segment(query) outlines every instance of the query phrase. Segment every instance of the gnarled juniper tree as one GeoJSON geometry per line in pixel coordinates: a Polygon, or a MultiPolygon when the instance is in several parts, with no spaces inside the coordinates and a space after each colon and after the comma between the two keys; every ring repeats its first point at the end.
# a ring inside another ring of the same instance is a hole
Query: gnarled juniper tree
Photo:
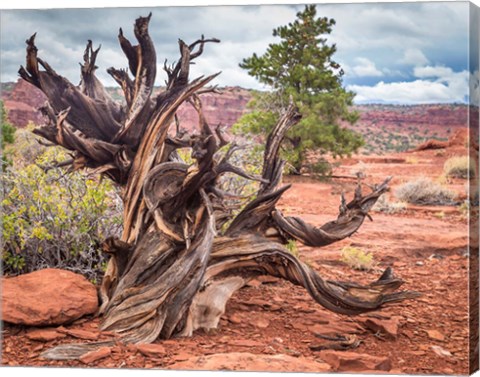
{"type": "MultiPolygon", "coordinates": [[[[267,138],[261,177],[251,176],[228,162],[236,147],[219,152],[227,143],[220,128],[211,130],[203,114],[200,96],[215,89],[207,86],[217,75],[189,79],[190,63],[203,53],[205,43],[220,41],[202,38],[189,45],[179,40],[180,58],[176,64],[164,67],[167,74],[166,87],[159,95],[152,96],[156,72],[156,50],[147,30],[151,16],[136,19],[134,30],[138,45],[133,45],[124,36],[121,29],[118,38],[133,77],[126,70],[111,68],[107,71],[122,87],[125,98],[125,105],[113,101],[95,75],[97,51],[88,41],[81,67],[81,83],[77,87],[58,74],[36,54],[35,35],[27,40],[26,66],[19,69],[20,76],[43,91],[49,100],[43,111],[48,121],[34,133],[73,152],[70,169],[91,169],[109,178],[122,187],[124,228],[121,239],[108,238],[101,248],[111,256],[101,287],[101,328],[118,333],[123,342],[148,342],[177,335],[190,336],[197,328],[215,328],[232,293],[244,285],[245,280],[258,274],[270,274],[304,287],[315,301],[332,311],[351,315],[378,309],[386,303],[413,297],[414,292],[395,292],[402,283],[389,269],[376,281],[366,286],[351,283],[326,281],[315,271],[288,252],[284,245],[293,238],[306,245],[322,247],[350,236],[359,228],[379,196],[387,190],[388,179],[364,196],[360,183],[353,198],[348,204],[342,196],[338,218],[320,227],[314,227],[295,217],[284,217],[275,205],[289,186],[280,185],[284,163],[278,158],[279,149],[286,132],[302,118],[292,103],[267,138]],[[238,213],[232,213],[226,204],[226,194],[220,187],[219,179],[225,172],[260,181],[257,196],[238,213]],[[187,100],[199,114],[199,134],[189,134],[178,129],[176,135],[168,132],[179,106],[187,100]],[[186,165],[175,151],[185,147],[191,148],[194,164],[186,165]]],[[[94,345],[60,347],[44,356],[57,358],[76,358],[94,345]]]]}

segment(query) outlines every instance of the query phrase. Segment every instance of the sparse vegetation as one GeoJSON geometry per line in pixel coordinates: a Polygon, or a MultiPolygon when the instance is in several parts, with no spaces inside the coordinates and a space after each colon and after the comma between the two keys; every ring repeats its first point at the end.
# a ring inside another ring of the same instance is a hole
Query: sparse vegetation
{"type": "Polygon", "coordinates": [[[474,176],[474,167],[470,160],[468,156],[456,156],[447,160],[444,165],[444,174],[448,177],[467,179],[470,176],[474,176]]]}
{"type": "Polygon", "coordinates": [[[6,145],[14,143],[15,137],[15,133],[16,129],[8,120],[6,109],[4,107],[3,101],[0,101],[0,152],[1,156],[0,158],[2,165],[2,170],[4,170],[7,165],[11,164],[10,156],[11,152],[5,149],[6,145]]]}
{"type": "Polygon", "coordinates": [[[296,257],[300,256],[299,255],[298,247],[297,244],[296,240],[292,240],[294,239],[290,240],[289,240],[286,245],[285,245],[289,252],[296,257]]]}
{"type": "Polygon", "coordinates": [[[101,242],[109,235],[119,235],[121,230],[121,201],[117,199],[111,182],[94,180],[79,172],[67,174],[60,169],[47,166],[50,161],[61,161],[67,158],[66,151],[58,147],[46,149],[23,134],[29,131],[20,131],[18,141],[15,145],[15,154],[12,167],[7,168],[1,179],[4,192],[1,208],[3,216],[2,253],[3,271],[11,275],[29,272],[50,267],[62,268],[80,273],[95,282],[99,282],[107,259],[99,249],[101,242]],[[32,156],[33,160],[26,159],[25,156],[32,156]]]}
{"type": "Polygon", "coordinates": [[[446,215],[444,211],[439,211],[441,212],[435,212],[433,215],[438,218],[440,219],[444,219],[446,215]]]}
{"type": "Polygon", "coordinates": [[[436,182],[424,177],[422,177],[415,180],[403,184],[395,190],[395,195],[400,201],[420,205],[454,205],[455,203],[456,193],[436,182]]]}
{"type": "Polygon", "coordinates": [[[376,203],[372,209],[372,211],[385,213],[388,214],[395,214],[402,213],[406,211],[406,203],[402,202],[394,202],[390,201],[386,194],[379,198],[376,203]]]}
{"type": "Polygon", "coordinates": [[[412,164],[414,165],[419,163],[419,159],[418,158],[413,156],[410,156],[406,158],[406,163],[408,164],[412,164]]]}
{"type": "Polygon", "coordinates": [[[342,249],[341,260],[345,263],[350,267],[356,270],[366,271],[370,271],[376,264],[373,257],[373,254],[369,252],[365,252],[365,251],[359,248],[349,246],[342,249]]]}

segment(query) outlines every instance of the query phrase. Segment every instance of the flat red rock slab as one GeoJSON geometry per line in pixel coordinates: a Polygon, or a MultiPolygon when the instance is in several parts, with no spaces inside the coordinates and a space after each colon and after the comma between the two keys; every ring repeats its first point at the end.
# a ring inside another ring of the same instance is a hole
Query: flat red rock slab
{"type": "Polygon", "coordinates": [[[97,350],[92,351],[85,354],[80,357],[80,361],[84,363],[85,364],[90,364],[99,360],[107,357],[111,355],[111,347],[102,347],[97,350]]]}
{"type": "Polygon", "coordinates": [[[48,326],[69,323],[83,316],[94,313],[98,307],[97,289],[83,276],[69,271],[58,269],[45,269],[18,276],[2,279],[2,319],[6,322],[17,324],[33,326],[48,326]]]}
{"type": "Polygon", "coordinates": [[[332,366],[333,370],[341,372],[361,372],[374,370],[379,371],[389,371],[392,367],[392,363],[389,357],[381,357],[365,354],[353,352],[339,351],[334,351],[326,350],[319,353],[320,358],[332,366]]]}
{"type": "Polygon", "coordinates": [[[59,332],[54,329],[36,329],[34,330],[30,330],[26,335],[27,338],[31,340],[39,341],[43,342],[47,342],[59,339],[64,338],[67,336],[59,332]]]}
{"type": "Polygon", "coordinates": [[[147,357],[160,357],[165,356],[166,352],[166,350],[164,346],[159,344],[138,344],[137,346],[136,344],[136,349],[142,354],[147,357]]]}
{"type": "Polygon", "coordinates": [[[268,355],[237,352],[231,353],[223,353],[191,358],[183,362],[176,363],[168,366],[169,369],[190,370],[225,370],[248,371],[285,372],[327,372],[331,370],[330,366],[325,363],[302,357],[293,357],[289,355],[282,354],[268,355]]]}

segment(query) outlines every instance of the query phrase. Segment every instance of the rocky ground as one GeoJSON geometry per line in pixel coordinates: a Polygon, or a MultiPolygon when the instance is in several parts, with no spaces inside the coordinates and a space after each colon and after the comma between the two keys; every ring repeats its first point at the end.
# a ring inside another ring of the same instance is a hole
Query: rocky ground
{"type": "MultiPolygon", "coordinates": [[[[113,339],[111,334],[98,332],[98,318],[85,317],[67,326],[51,326],[47,328],[29,328],[4,323],[1,364],[11,366],[67,366],[78,367],[230,370],[320,372],[334,371],[421,374],[468,374],[468,293],[467,219],[458,207],[430,207],[408,206],[405,212],[394,214],[372,213],[373,222],[366,221],[358,233],[348,239],[325,248],[298,247],[301,259],[315,268],[327,279],[366,282],[376,280],[385,267],[392,266],[396,274],[406,281],[404,288],[421,292],[421,298],[387,306],[380,311],[353,317],[331,313],[314,302],[303,289],[273,278],[257,278],[235,294],[228,304],[218,329],[210,332],[198,331],[193,337],[159,341],[152,345],[127,346],[119,344],[102,348],[78,361],[47,361],[38,356],[44,351],[59,344],[113,339]],[[346,246],[353,246],[373,253],[377,266],[370,272],[354,270],[341,261],[341,249],[346,246]],[[339,336],[345,344],[360,342],[357,348],[346,350],[337,349],[339,336]]],[[[334,173],[341,175],[351,175],[360,170],[366,174],[368,183],[379,182],[387,175],[393,175],[392,190],[401,183],[419,176],[426,176],[436,179],[441,175],[444,161],[452,155],[465,154],[464,145],[439,152],[429,150],[379,158],[355,157],[343,163],[334,173]]],[[[291,180],[292,186],[279,205],[284,213],[300,216],[309,222],[320,225],[332,219],[337,213],[340,191],[352,196],[355,185],[352,180],[338,179],[325,183],[303,178],[291,180]]],[[[465,181],[455,180],[447,184],[461,196],[465,196],[465,181]]]]}

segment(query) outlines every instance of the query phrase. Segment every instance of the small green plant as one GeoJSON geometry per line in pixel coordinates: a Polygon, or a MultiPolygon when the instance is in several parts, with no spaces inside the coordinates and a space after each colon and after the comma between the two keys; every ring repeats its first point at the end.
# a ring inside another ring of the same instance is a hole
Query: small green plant
{"type": "Polygon", "coordinates": [[[458,208],[459,211],[462,217],[466,219],[469,217],[470,209],[470,204],[469,200],[465,200],[458,208]]]}
{"type": "Polygon", "coordinates": [[[445,212],[443,211],[439,211],[441,212],[436,212],[435,211],[434,216],[440,219],[444,219],[445,217],[445,212]]]}
{"type": "Polygon", "coordinates": [[[422,177],[412,181],[405,183],[397,188],[394,195],[401,201],[413,204],[424,205],[454,205],[457,194],[438,183],[431,180],[425,177],[422,177]]]}
{"type": "Polygon", "coordinates": [[[350,267],[356,270],[366,271],[370,271],[376,264],[373,257],[373,253],[366,252],[361,249],[355,247],[347,246],[342,249],[341,260],[345,263],[350,267]]]}
{"type": "Polygon", "coordinates": [[[410,156],[406,158],[406,163],[409,164],[414,164],[414,165],[419,163],[419,159],[416,157],[415,157],[410,156]]]}
{"type": "Polygon", "coordinates": [[[289,240],[288,241],[286,245],[285,245],[289,252],[296,257],[300,256],[299,255],[298,247],[297,244],[296,240],[291,239],[289,240]]]}
{"type": "Polygon", "coordinates": [[[194,159],[191,156],[192,151],[191,148],[181,148],[176,150],[179,156],[187,165],[191,165],[194,163],[194,159]]]}
{"type": "Polygon", "coordinates": [[[473,164],[470,160],[468,156],[456,156],[447,160],[444,165],[444,174],[448,177],[450,177],[466,179],[470,176],[474,176],[475,171],[473,164]]]}

